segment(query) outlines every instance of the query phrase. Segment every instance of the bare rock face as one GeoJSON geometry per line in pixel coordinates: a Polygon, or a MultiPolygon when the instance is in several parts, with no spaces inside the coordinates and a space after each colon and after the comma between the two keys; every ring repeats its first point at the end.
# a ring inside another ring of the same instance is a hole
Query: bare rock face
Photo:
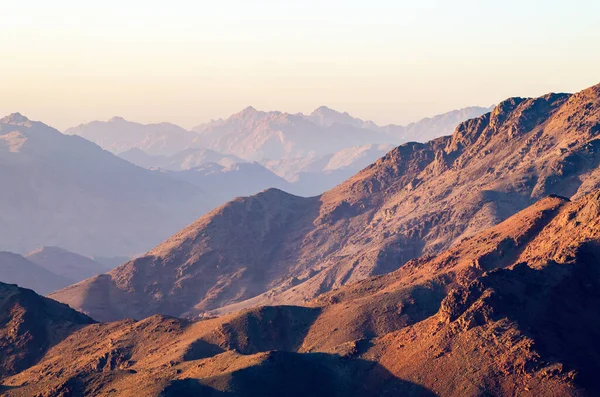
{"type": "MultiPolygon", "coordinates": [[[[600,390],[596,372],[600,362],[600,346],[597,342],[600,315],[596,309],[600,301],[600,191],[596,190],[573,201],[555,195],[544,198],[493,227],[466,238],[437,255],[417,258],[391,273],[368,278],[321,295],[302,306],[257,307],[196,322],[157,315],[138,321],[129,320],[83,326],[58,341],[37,360],[5,375],[1,382],[2,392],[9,396],[42,395],[104,395],[127,396],[139,393],[150,396],[208,395],[250,396],[258,395],[369,396],[405,395],[410,396],[503,396],[512,395],[595,396],[600,390]]],[[[9,345],[0,345],[0,355],[13,348],[9,345]]],[[[31,351],[32,346],[22,346],[18,351],[31,351]]]]}
{"type": "Polygon", "coordinates": [[[71,333],[85,325],[93,323],[92,319],[71,309],[67,306],[38,295],[31,290],[20,288],[15,285],[0,283],[0,378],[17,373],[35,364],[47,351],[54,344],[59,342],[71,333]]]}
{"type": "Polygon", "coordinates": [[[343,285],[397,269],[412,259],[441,252],[462,240],[498,223],[550,193],[577,199],[600,185],[598,135],[600,116],[600,85],[575,94],[551,94],[535,99],[512,98],[500,103],[492,112],[459,125],[453,135],[428,142],[402,145],[342,184],[320,196],[308,199],[295,197],[278,190],[269,190],[252,197],[237,199],[208,214],[147,254],[116,269],[101,279],[88,280],[57,293],[53,297],[104,321],[127,317],[141,318],[156,313],[190,317],[212,313],[223,313],[260,304],[299,304],[343,285]],[[92,311],[91,306],[103,313],[92,311]]]}

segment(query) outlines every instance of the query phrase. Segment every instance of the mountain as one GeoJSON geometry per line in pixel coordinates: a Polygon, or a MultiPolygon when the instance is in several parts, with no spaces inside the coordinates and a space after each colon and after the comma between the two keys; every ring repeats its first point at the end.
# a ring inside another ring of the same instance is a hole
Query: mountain
{"type": "Polygon", "coordinates": [[[424,141],[451,133],[457,124],[469,118],[489,112],[489,108],[471,107],[447,113],[406,126],[393,126],[379,127],[375,123],[355,118],[346,113],[341,113],[323,106],[308,115],[277,112],[263,112],[249,107],[225,120],[218,120],[193,128],[200,136],[194,139],[192,146],[205,147],[223,153],[233,154],[248,160],[258,160],[269,159],[274,160],[325,156],[351,147],[377,144],[386,144],[390,142],[401,143],[411,140],[424,141]]]}
{"type": "Polygon", "coordinates": [[[313,111],[310,115],[306,115],[305,118],[317,125],[323,127],[329,127],[336,124],[353,126],[357,128],[372,129],[377,129],[378,127],[373,121],[366,121],[353,117],[346,112],[339,112],[325,106],[321,106],[313,111]]]}
{"type": "MultiPolygon", "coordinates": [[[[600,361],[600,346],[597,342],[600,314],[595,309],[600,303],[600,190],[594,190],[574,201],[554,195],[545,197],[499,224],[460,241],[436,256],[424,256],[410,261],[392,273],[365,279],[318,296],[303,306],[271,306],[257,307],[196,322],[156,315],[140,321],[126,320],[110,323],[86,325],[59,340],[35,365],[29,364],[22,372],[2,378],[2,390],[7,396],[102,395],[128,396],[142,393],[149,396],[217,395],[234,396],[279,395],[302,396],[508,396],[598,396],[600,382],[596,374],[600,361]]],[[[0,354],[13,347],[0,344],[0,354]]],[[[0,315],[11,313],[0,304],[0,315]]],[[[28,352],[32,345],[16,350],[28,352]]]]}
{"type": "Polygon", "coordinates": [[[450,111],[445,113],[422,119],[407,125],[393,125],[379,126],[372,121],[365,121],[361,119],[353,117],[346,112],[342,113],[326,107],[322,105],[305,118],[320,126],[326,127],[336,124],[348,125],[359,128],[381,132],[388,134],[394,142],[401,143],[412,141],[419,142],[425,142],[443,136],[450,135],[458,124],[472,118],[478,117],[493,110],[494,106],[488,107],[473,106],[450,111]]]}
{"type": "Polygon", "coordinates": [[[221,202],[226,202],[240,196],[249,196],[270,188],[289,189],[290,187],[287,181],[273,173],[258,163],[246,162],[234,163],[225,166],[215,163],[206,163],[197,167],[177,172],[171,172],[167,173],[174,178],[179,179],[198,186],[209,192],[221,202]]]}
{"type": "Polygon", "coordinates": [[[31,121],[19,114],[13,114],[0,120],[0,238],[2,249],[14,252],[25,253],[42,246],[57,246],[86,255],[135,255],[155,245],[217,204],[215,200],[196,186],[169,177],[163,173],[142,169],[123,160],[78,136],[68,136],[42,123],[31,121]]]}
{"type": "Polygon", "coordinates": [[[0,251],[0,282],[12,284],[17,284],[22,287],[28,288],[34,290],[38,293],[44,295],[56,291],[73,283],[72,279],[56,274],[18,254],[4,251],[0,251]]]}
{"type": "Polygon", "coordinates": [[[25,255],[26,259],[40,266],[53,273],[70,280],[74,283],[96,275],[109,271],[110,269],[92,259],[66,250],[58,247],[41,247],[25,255]]]}
{"type": "Polygon", "coordinates": [[[170,156],[150,155],[138,148],[132,148],[125,152],[119,154],[120,157],[132,163],[145,168],[162,168],[167,170],[176,171],[189,170],[203,165],[209,163],[216,163],[225,167],[235,164],[245,162],[244,160],[232,155],[226,155],[207,149],[187,149],[170,156]]]}
{"type": "MultiPolygon", "coordinates": [[[[115,118],[107,122],[94,122],[69,129],[65,133],[80,135],[117,154],[122,158],[132,163],[148,169],[159,168],[172,171],[188,170],[213,162],[228,168],[236,163],[259,161],[273,172],[293,183],[287,190],[296,194],[307,196],[317,195],[334,187],[383,155],[394,146],[388,142],[400,143],[413,140],[422,142],[437,137],[450,134],[459,122],[489,112],[490,108],[472,107],[453,111],[404,126],[389,125],[382,127],[323,106],[308,115],[277,112],[263,112],[249,107],[225,120],[212,121],[194,128],[194,133],[169,124],[142,125],[115,118]]],[[[279,187],[285,185],[279,184],[270,185],[259,180],[252,188],[240,190],[256,192],[266,187],[279,187]]],[[[233,197],[228,191],[221,197],[233,197]]]]}
{"type": "Polygon", "coordinates": [[[464,121],[481,116],[492,111],[495,106],[485,107],[472,106],[425,118],[417,122],[411,123],[405,126],[401,126],[391,125],[380,127],[379,130],[399,139],[403,142],[415,141],[416,142],[426,142],[442,136],[451,135],[457,125],[464,121]]]}
{"type": "Polygon", "coordinates": [[[186,149],[195,136],[194,133],[173,124],[167,123],[149,124],[145,125],[128,121],[120,117],[115,117],[105,122],[95,121],[70,128],[64,132],[68,135],[77,135],[97,144],[103,148],[117,154],[133,148],[140,149],[151,155],[172,155],[186,149]]]}
{"type": "Polygon", "coordinates": [[[325,292],[368,277],[396,270],[411,259],[443,251],[462,239],[496,224],[548,194],[577,198],[599,186],[600,84],[575,94],[550,94],[537,98],[511,98],[499,104],[492,112],[460,124],[452,135],[424,143],[408,143],[397,148],[347,181],[318,197],[300,198],[272,189],[252,197],[237,199],[209,213],[150,252],[119,267],[106,275],[89,279],[56,293],[53,297],[102,320],[128,317],[141,318],[157,313],[179,316],[193,316],[230,305],[230,310],[262,304],[296,304],[306,302],[325,292]]]}
{"type": "Polygon", "coordinates": [[[199,136],[194,139],[191,147],[205,147],[221,153],[232,154],[247,160],[257,161],[265,158],[276,159],[314,155],[323,155],[340,150],[347,147],[376,143],[386,143],[390,140],[386,134],[343,124],[335,124],[327,126],[321,126],[314,124],[302,114],[291,114],[279,112],[263,112],[249,107],[225,120],[219,120],[199,126],[193,129],[199,136]]]}
{"type": "Polygon", "coordinates": [[[264,161],[263,164],[272,171],[292,183],[286,191],[303,196],[313,196],[318,195],[338,185],[378,159],[394,148],[393,144],[382,144],[378,145],[366,145],[346,148],[334,153],[318,157],[310,157],[264,161]]]}

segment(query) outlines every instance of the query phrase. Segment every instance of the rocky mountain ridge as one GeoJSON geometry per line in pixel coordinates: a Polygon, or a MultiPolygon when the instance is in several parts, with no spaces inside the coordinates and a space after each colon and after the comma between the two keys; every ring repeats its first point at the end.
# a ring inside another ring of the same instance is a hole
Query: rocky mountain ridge
{"type": "MultiPolygon", "coordinates": [[[[574,201],[556,195],[545,197],[497,225],[465,239],[436,256],[424,256],[410,261],[398,270],[341,287],[299,306],[257,307],[196,322],[157,315],[139,321],[127,320],[102,324],[78,325],[55,341],[48,351],[19,369],[6,371],[1,381],[2,392],[9,396],[41,395],[46,397],[70,394],[165,396],[193,394],[241,396],[265,395],[366,396],[397,395],[420,396],[498,396],[513,395],[594,396],[600,389],[595,370],[600,363],[600,349],[596,341],[600,318],[595,308],[600,302],[600,271],[597,260],[600,255],[600,191],[594,190],[574,201]]],[[[0,298],[6,295],[0,284],[0,298]]],[[[0,315],[7,311],[0,305],[0,315]]]]}

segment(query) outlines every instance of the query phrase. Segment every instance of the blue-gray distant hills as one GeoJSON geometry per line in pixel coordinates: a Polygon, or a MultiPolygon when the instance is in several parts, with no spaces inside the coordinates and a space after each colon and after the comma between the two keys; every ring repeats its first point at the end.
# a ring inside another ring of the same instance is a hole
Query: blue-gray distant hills
{"type": "Polygon", "coordinates": [[[40,122],[32,121],[19,114],[12,114],[0,120],[0,233],[1,249],[24,254],[41,246],[57,246],[86,255],[114,256],[119,255],[131,256],[143,252],[218,204],[212,196],[197,186],[168,176],[162,173],[141,168],[122,159],[79,136],[68,136],[40,122]]]}
{"type": "MultiPolygon", "coordinates": [[[[309,115],[284,113],[276,111],[265,112],[249,107],[225,119],[215,120],[198,126],[189,131],[169,123],[142,124],[115,117],[105,122],[95,121],[68,129],[65,134],[81,136],[143,168],[173,171],[206,170],[208,163],[212,163],[210,178],[224,186],[226,181],[244,181],[243,188],[230,187],[224,191],[212,191],[219,199],[256,193],[270,187],[276,187],[301,196],[315,196],[335,186],[377,159],[399,144],[409,141],[424,142],[437,137],[451,134],[457,123],[489,112],[492,108],[470,107],[452,111],[403,126],[394,125],[382,126],[321,106],[309,115]],[[255,163],[251,165],[233,166],[241,163],[255,163]],[[261,166],[269,170],[260,170],[261,166]]],[[[196,172],[194,180],[204,183],[196,172]]],[[[209,180],[208,186],[215,185],[209,180]]]]}

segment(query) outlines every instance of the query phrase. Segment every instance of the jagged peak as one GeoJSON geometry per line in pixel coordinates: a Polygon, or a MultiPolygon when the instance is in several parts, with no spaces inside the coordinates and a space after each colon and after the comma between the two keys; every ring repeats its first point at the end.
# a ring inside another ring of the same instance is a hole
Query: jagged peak
{"type": "Polygon", "coordinates": [[[255,108],[256,107],[251,106],[248,106],[238,113],[240,115],[250,115],[255,114],[260,112],[255,108]]]}
{"type": "Polygon", "coordinates": [[[0,118],[0,123],[3,124],[21,124],[26,123],[30,121],[29,119],[18,112],[15,112],[1,119],[0,118]]]}
{"type": "Polygon", "coordinates": [[[319,107],[312,112],[313,115],[326,113],[341,114],[347,114],[347,112],[345,112],[343,113],[336,110],[323,105],[319,107]]]}

